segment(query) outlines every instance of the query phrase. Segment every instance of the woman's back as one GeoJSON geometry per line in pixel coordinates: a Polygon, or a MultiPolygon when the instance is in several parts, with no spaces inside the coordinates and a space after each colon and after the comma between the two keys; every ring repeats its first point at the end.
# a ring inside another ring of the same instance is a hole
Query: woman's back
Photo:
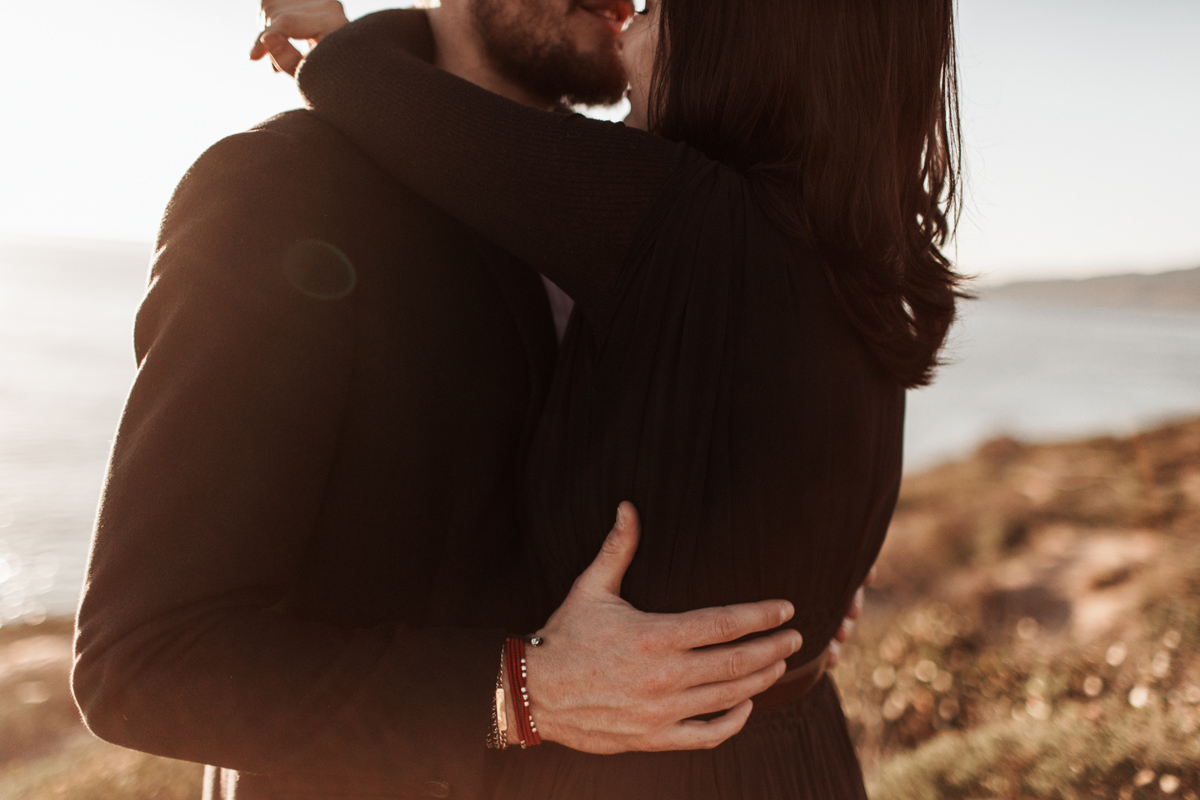
{"type": "MultiPolygon", "coordinates": [[[[806,645],[792,658],[797,665],[815,658],[829,641],[883,541],[899,487],[905,393],[877,367],[834,300],[824,273],[808,254],[765,219],[742,177],[699,156],[672,179],[635,241],[610,306],[601,315],[575,314],[563,344],[554,385],[534,444],[528,476],[535,572],[544,578],[546,614],[558,605],[607,532],[601,523],[621,499],[633,499],[642,520],[641,546],[622,587],[622,596],[640,609],[667,612],[769,597],[791,599],[806,645]]],[[[743,731],[714,750],[598,756],[549,745],[508,758],[497,798],[716,800],[780,798],[866,798],[860,770],[835,690],[825,677],[804,698],[770,709],[756,710],[743,731]]]]}
{"type": "Polygon", "coordinates": [[[623,596],[640,609],[669,612],[771,597],[790,599],[806,644],[797,661],[815,657],[832,636],[881,545],[900,480],[904,397],[902,389],[881,373],[835,301],[824,273],[810,254],[765,219],[745,178],[693,153],[650,209],[605,307],[575,316],[567,331],[553,387],[534,445],[527,482],[537,571],[545,580],[547,613],[557,607],[608,531],[605,522],[621,499],[633,500],[641,515],[644,537],[623,586],[623,596]]]}

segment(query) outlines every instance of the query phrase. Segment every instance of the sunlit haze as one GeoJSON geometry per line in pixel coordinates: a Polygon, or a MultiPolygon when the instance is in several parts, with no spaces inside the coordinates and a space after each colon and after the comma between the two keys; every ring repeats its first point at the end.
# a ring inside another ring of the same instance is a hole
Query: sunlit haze
{"type": "MultiPolygon", "coordinates": [[[[1200,46],[1200,4],[1194,0],[1005,0],[962,0],[959,31],[969,200],[960,230],[958,256],[962,268],[991,280],[1184,267],[1200,264],[1200,46]]],[[[26,2],[6,6],[6,43],[0,50],[0,107],[0,238],[60,237],[150,241],[171,189],[189,164],[212,142],[299,103],[292,81],[246,58],[258,27],[254,0],[221,0],[179,5],[146,0],[26,2]]],[[[351,18],[395,3],[346,0],[351,18]]],[[[270,187],[263,186],[263,202],[270,202],[270,187]]]]}

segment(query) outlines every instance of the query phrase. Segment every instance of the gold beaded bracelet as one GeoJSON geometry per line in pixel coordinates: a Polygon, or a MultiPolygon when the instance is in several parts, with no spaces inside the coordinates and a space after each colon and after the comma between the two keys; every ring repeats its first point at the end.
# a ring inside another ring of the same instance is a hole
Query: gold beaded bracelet
{"type": "Polygon", "coordinates": [[[507,717],[505,693],[503,685],[503,678],[505,670],[505,652],[502,648],[500,660],[500,665],[497,675],[495,685],[494,702],[492,710],[492,725],[487,740],[487,746],[491,749],[504,750],[508,747],[507,732],[508,724],[507,717]]]}

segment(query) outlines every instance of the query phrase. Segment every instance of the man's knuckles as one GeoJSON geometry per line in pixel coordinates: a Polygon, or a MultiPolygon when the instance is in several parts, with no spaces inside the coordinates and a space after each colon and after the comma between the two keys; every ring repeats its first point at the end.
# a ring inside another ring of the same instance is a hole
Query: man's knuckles
{"type": "Polygon", "coordinates": [[[738,648],[729,653],[725,660],[725,672],[726,680],[735,680],[744,676],[752,671],[749,667],[749,657],[743,648],[738,648]]]}
{"type": "Polygon", "coordinates": [[[649,672],[637,683],[636,687],[642,695],[651,698],[656,698],[666,694],[675,688],[675,682],[670,679],[665,670],[658,668],[649,672]]]}
{"type": "Polygon", "coordinates": [[[734,707],[747,698],[750,693],[745,687],[737,684],[726,683],[713,688],[709,694],[707,706],[709,712],[725,711],[734,707]]]}
{"type": "Polygon", "coordinates": [[[641,626],[629,635],[627,639],[631,653],[640,659],[648,660],[654,663],[661,661],[669,650],[664,645],[668,640],[660,626],[656,625],[649,626],[641,626]]]}
{"type": "Polygon", "coordinates": [[[679,721],[679,713],[676,703],[672,703],[659,699],[644,704],[637,712],[637,725],[643,735],[651,735],[679,721]]]}
{"type": "Polygon", "coordinates": [[[772,659],[785,659],[799,650],[803,642],[801,635],[795,630],[786,630],[775,633],[765,641],[770,642],[772,659]]]}
{"type": "Polygon", "coordinates": [[[726,611],[722,611],[715,616],[712,629],[715,637],[715,641],[722,642],[727,642],[739,637],[742,631],[742,627],[737,618],[733,613],[726,611]]]}

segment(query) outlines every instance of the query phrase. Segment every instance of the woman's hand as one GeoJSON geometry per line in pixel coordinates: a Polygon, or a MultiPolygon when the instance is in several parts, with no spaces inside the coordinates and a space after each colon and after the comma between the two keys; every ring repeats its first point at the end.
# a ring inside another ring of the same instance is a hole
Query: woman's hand
{"type": "Polygon", "coordinates": [[[260,33],[250,54],[251,60],[258,60],[269,54],[274,69],[294,76],[303,55],[289,40],[306,40],[313,46],[322,38],[348,23],[342,4],[336,0],[262,0],[261,6],[264,19],[264,30],[260,33]]]}
{"type": "Polygon", "coordinates": [[[858,618],[861,614],[865,603],[865,588],[875,580],[876,570],[873,566],[862,584],[856,592],[851,606],[839,629],[830,645],[826,669],[833,669],[838,662],[840,654],[840,646],[846,642],[851,634],[858,618]]]}
{"type": "Polygon", "coordinates": [[[650,614],[639,611],[619,597],[622,578],[638,547],[639,527],[636,512],[631,504],[622,502],[617,521],[594,563],[578,578],[566,600],[538,633],[546,643],[526,650],[531,708],[541,738],[584,752],[602,754],[713,748],[741,730],[753,707],[749,698],[771,686],[786,671],[785,659],[801,648],[801,635],[793,629],[774,630],[790,619],[795,611],[787,601],[773,600],[673,614],[650,614]],[[750,641],[732,643],[749,633],[775,631],[750,641]],[[692,720],[696,715],[727,712],[709,721],[692,720]]]}

